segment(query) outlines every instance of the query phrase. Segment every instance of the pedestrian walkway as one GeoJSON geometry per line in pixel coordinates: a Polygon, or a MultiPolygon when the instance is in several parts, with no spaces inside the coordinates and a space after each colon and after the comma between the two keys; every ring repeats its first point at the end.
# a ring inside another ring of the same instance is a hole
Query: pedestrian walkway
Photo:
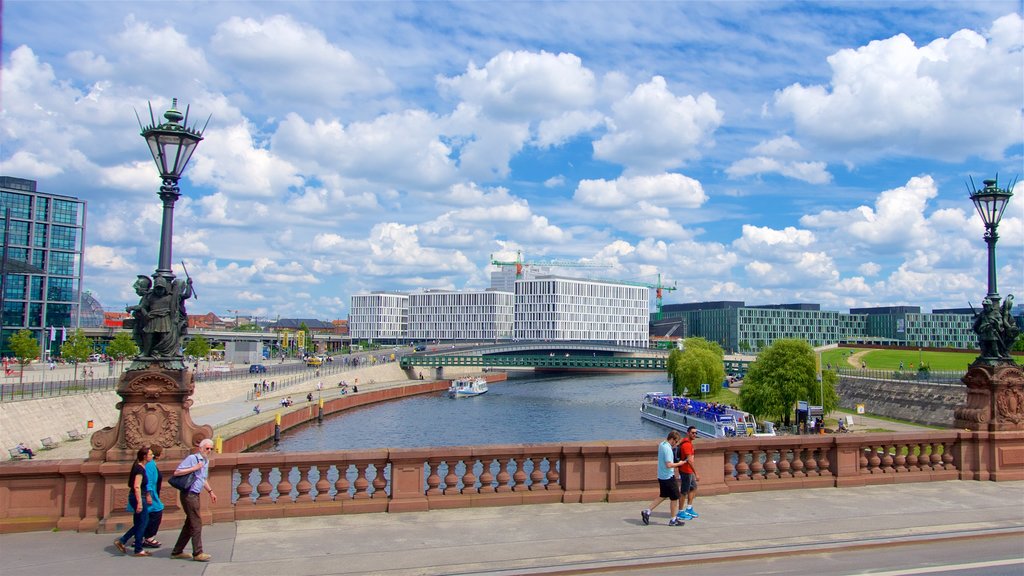
{"type": "Polygon", "coordinates": [[[815,551],[833,551],[849,547],[1024,532],[1024,482],[947,481],[943,482],[744,493],[696,498],[695,507],[702,515],[680,527],[667,527],[667,503],[655,511],[650,526],[642,525],[639,512],[644,503],[555,504],[450,510],[396,514],[381,513],[246,521],[209,525],[203,528],[204,550],[214,556],[210,564],[170,559],[168,544],[175,539],[177,531],[162,531],[157,538],[166,544],[153,557],[137,559],[119,554],[112,545],[114,536],[68,532],[46,532],[0,535],[0,571],[4,576],[145,574],[155,575],[258,576],[380,574],[392,576],[446,574],[534,574],[596,571],[613,572],[628,567],[677,565],[692,572],[694,563],[714,559],[735,559],[815,551]]]}

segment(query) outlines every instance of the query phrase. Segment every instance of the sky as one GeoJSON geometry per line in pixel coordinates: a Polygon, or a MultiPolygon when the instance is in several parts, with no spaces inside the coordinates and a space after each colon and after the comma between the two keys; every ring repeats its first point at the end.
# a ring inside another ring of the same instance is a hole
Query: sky
{"type": "MultiPolygon", "coordinates": [[[[184,263],[196,286],[188,312],[275,318],[344,319],[353,293],[488,288],[493,260],[572,261],[589,266],[552,268],[558,274],[667,285],[664,303],[740,300],[748,304],[819,303],[823,309],[915,304],[924,310],[977,305],[987,292],[985,230],[968,197],[968,187],[998,175],[1002,188],[1024,173],[1024,27],[1019,0],[972,2],[340,2],[157,2],[6,0],[2,5],[2,69],[0,73],[0,174],[38,180],[38,189],[88,201],[84,287],[111,311],[137,302],[131,282],[157,267],[161,213],[158,173],[140,131],[136,113],[148,123],[150,102],[158,119],[176,97],[205,135],[186,170],[174,214],[173,260],[179,277],[184,263]]],[[[997,251],[1000,294],[1024,292],[1024,200],[1018,190],[1002,220],[997,251]]]]}

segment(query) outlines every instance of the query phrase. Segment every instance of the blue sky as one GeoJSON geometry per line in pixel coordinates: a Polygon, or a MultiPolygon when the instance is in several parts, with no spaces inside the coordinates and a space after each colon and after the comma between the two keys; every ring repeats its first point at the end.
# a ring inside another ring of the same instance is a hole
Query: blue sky
{"type": "MultiPolygon", "coordinates": [[[[3,3],[0,174],[36,179],[40,189],[89,201],[85,287],[112,311],[135,301],[132,280],[156,268],[160,217],[159,180],[135,119],[151,102],[159,115],[176,96],[198,120],[213,117],[186,173],[175,213],[174,260],[185,260],[200,296],[189,313],[344,319],[351,294],[373,290],[477,289],[489,286],[490,258],[558,259],[601,264],[601,269],[560,269],[559,273],[652,282],[658,273],[678,287],[664,301],[743,300],[750,304],[815,302],[832,311],[870,305],[920,305],[925,310],[977,303],[986,293],[984,230],[968,198],[964,181],[1024,174],[1024,27],[1018,1],[956,2],[194,2],[67,2],[10,0],[3,3]]],[[[1017,194],[1002,221],[998,248],[1000,293],[1020,293],[1024,284],[1024,199],[1017,194]]]]}

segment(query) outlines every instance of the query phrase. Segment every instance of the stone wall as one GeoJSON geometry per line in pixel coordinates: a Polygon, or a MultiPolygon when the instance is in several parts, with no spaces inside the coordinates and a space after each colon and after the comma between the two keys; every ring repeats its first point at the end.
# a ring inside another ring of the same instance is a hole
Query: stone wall
{"type": "Polygon", "coordinates": [[[852,410],[859,404],[864,404],[867,413],[889,417],[925,425],[953,427],[954,417],[953,412],[956,407],[966,402],[967,388],[962,384],[942,384],[922,382],[910,380],[890,380],[872,379],[841,375],[837,388],[840,399],[840,407],[852,410]]]}

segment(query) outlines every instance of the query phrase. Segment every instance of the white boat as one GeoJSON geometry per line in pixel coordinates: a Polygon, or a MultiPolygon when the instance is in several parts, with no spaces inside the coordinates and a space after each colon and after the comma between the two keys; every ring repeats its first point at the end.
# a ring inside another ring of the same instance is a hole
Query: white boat
{"type": "Polygon", "coordinates": [[[641,408],[641,418],[684,432],[691,426],[695,427],[700,436],[708,438],[720,438],[740,436],[774,436],[775,432],[771,422],[766,422],[764,431],[759,431],[754,417],[746,412],[720,404],[706,402],[682,396],[675,396],[665,393],[647,393],[644,398],[641,408]]]}
{"type": "Polygon", "coordinates": [[[449,397],[454,398],[459,398],[477,396],[484,394],[488,391],[487,380],[481,377],[474,378],[464,378],[453,380],[448,390],[449,397]]]}

